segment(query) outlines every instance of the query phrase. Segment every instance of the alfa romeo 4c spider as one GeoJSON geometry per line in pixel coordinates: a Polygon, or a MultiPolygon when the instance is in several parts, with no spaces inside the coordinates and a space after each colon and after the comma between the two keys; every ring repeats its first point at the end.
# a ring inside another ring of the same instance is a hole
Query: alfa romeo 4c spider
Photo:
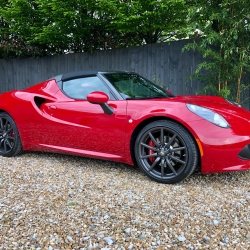
{"type": "Polygon", "coordinates": [[[115,71],[82,71],[62,74],[24,90],[7,92],[0,95],[0,155],[7,157],[15,156],[25,151],[42,151],[69,154],[121,162],[131,165],[138,165],[147,176],[155,181],[168,184],[180,182],[192,174],[197,169],[204,173],[246,170],[250,168],[250,112],[236,104],[215,96],[175,96],[167,92],[162,88],[135,73],[115,71]]]}

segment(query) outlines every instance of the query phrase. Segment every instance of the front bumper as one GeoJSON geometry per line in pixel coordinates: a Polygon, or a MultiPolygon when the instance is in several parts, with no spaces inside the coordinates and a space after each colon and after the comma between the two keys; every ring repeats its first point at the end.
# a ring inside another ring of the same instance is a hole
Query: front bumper
{"type": "Polygon", "coordinates": [[[199,140],[202,146],[203,156],[201,156],[201,173],[207,173],[224,172],[246,170],[250,169],[250,122],[243,122],[231,124],[231,128],[222,128],[205,121],[194,121],[189,123],[191,127],[195,128],[195,138],[199,140]]]}

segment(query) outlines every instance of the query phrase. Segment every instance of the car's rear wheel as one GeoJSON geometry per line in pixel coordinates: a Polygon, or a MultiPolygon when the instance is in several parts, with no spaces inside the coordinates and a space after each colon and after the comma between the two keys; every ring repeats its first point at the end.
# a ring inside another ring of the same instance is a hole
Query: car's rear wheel
{"type": "Polygon", "coordinates": [[[171,121],[159,120],[161,121],[156,121],[149,124],[142,129],[137,138],[135,144],[135,157],[138,164],[144,173],[149,177],[155,181],[168,184],[177,183],[185,179],[193,173],[198,163],[198,152],[195,141],[185,128],[175,122],[171,121]]]}
{"type": "Polygon", "coordinates": [[[17,155],[21,153],[22,151],[22,146],[18,130],[16,125],[14,121],[11,116],[4,112],[0,114],[0,155],[7,157],[9,157],[17,155]]]}

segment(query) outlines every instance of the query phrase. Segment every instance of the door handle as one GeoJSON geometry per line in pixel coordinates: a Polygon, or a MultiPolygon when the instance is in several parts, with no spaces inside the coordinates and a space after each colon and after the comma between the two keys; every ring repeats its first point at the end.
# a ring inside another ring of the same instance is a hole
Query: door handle
{"type": "Polygon", "coordinates": [[[51,105],[50,107],[49,105],[49,109],[54,110],[58,109],[57,108],[55,105],[51,105]]]}

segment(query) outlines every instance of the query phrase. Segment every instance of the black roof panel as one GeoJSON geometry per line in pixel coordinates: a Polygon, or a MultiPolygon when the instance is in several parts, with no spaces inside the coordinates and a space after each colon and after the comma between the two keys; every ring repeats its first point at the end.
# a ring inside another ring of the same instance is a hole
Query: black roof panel
{"type": "Polygon", "coordinates": [[[57,76],[53,78],[55,78],[59,77],[61,81],[62,80],[63,81],[77,78],[82,77],[97,75],[99,73],[123,73],[127,71],[113,70],[90,70],[88,71],[76,71],[68,72],[57,76]]]}
{"type": "Polygon", "coordinates": [[[95,75],[99,72],[96,70],[92,70],[90,71],[78,71],[68,72],[62,75],[62,76],[61,80],[63,81],[72,79],[82,77],[93,75],[95,75]]]}

